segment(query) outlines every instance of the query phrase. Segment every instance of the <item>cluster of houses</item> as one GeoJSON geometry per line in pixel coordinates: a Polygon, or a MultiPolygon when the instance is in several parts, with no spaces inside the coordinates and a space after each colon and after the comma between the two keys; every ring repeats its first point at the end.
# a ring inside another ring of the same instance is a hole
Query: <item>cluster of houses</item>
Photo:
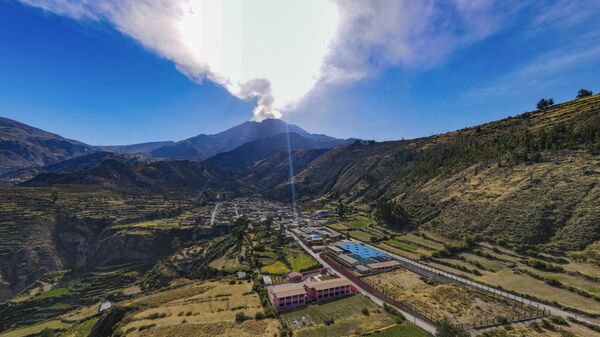
{"type": "Polygon", "coordinates": [[[327,244],[340,240],[343,236],[343,235],[326,227],[322,226],[308,226],[304,227],[300,227],[292,228],[290,231],[295,235],[306,245],[311,248],[314,252],[318,252],[323,250],[327,244]]]}

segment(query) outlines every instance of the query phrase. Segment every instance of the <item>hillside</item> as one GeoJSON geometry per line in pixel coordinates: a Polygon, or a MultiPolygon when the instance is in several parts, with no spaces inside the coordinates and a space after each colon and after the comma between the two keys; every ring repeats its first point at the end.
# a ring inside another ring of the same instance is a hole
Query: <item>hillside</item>
{"type": "Polygon", "coordinates": [[[190,189],[215,189],[236,190],[235,179],[230,178],[230,173],[195,162],[185,161],[173,161],[167,162],[163,161],[148,163],[129,163],[114,159],[108,159],[96,166],[85,170],[68,173],[42,173],[31,180],[21,184],[22,187],[40,187],[58,185],[81,185],[126,188],[135,188],[151,190],[190,189]]]}
{"type": "Polygon", "coordinates": [[[175,144],[175,142],[171,141],[159,141],[157,142],[151,142],[136,144],[127,145],[105,146],[96,146],[96,148],[102,151],[106,151],[111,152],[127,154],[146,154],[161,147],[168,146],[175,144]]]}
{"type": "Polygon", "coordinates": [[[77,141],[66,139],[62,137],[27,125],[5,118],[0,117],[0,174],[15,169],[32,166],[42,166],[83,155],[92,152],[93,148],[87,145],[77,141]]]}
{"type": "Polygon", "coordinates": [[[84,170],[88,170],[97,166],[106,160],[112,159],[126,163],[136,163],[141,160],[131,155],[123,154],[115,154],[111,152],[95,152],[91,154],[69,159],[45,166],[32,166],[10,171],[0,175],[0,185],[11,186],[27,181],[42,173],[53,173],[57,174],[64,173],[71,173],[84,170]]]}
{"type": "MultiPolygon", "coordinates": [[[[351,202],[370,203],[380,198],[392,198],[406,208],[415,224],[458,238],[465,233],[478,233],[491,238],[501,238],[518,245],[552,243],[567,249],[581,249],[600,238],[600,209],[596,206],[600,196],[599,176],[600,172],[600,95],[558,104],[547,110],[532,112],[479,126],[415,140],[388,142],[360,142],[331,150],[314,160],[307,169],[299,173],[296,179],[299,196],[311,199],[325,196],[331,200],[341,198],[351,202]]],[[[273,194],[290,188],[284,183],[273,194]]]]}

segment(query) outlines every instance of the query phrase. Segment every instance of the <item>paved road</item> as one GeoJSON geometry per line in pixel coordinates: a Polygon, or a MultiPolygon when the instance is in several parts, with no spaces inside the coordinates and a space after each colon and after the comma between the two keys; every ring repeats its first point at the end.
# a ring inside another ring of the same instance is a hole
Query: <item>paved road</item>
{"type": "MultiPolygon", "coordinates": [[[[593,324],[600,324],[599,320],[586,316],[581,315],[566,311],[554,306],[549,305],[533,300],[509,293],[480,283],[452,274],[429,266],[379,248],[369,245],[372,248],[413,266],[424,269],[432,273],[443,276],[458,282],[486,291],[491,292],[499,296],[524,303],[545,310],[551,314],[566,318],[569,317],[573,317],[581,321],[593,324]]],[[[359,240],[352,239],[353,242],[365,243],[359,240]]]]}
{"type": "MultiPolygon", "coordinates": [[[[401,312],[408,321],[412,322],[424,330],[434,335],[435,335],[436,331],[436,327],[414,316],[409,313],[404,311],[400,308],[393,306],[396,309],[401,312]]],[[[297,237],[292,233],[288,231],[289,234],[291,234],[301,247],[320,263],[324,266],[332,270],[335,270],[327,263],[317,254],[313,252],[297,237]]],[[[350,281],[362,294],[370,298],[374,302],[383,307],[384,302],[370,293],[360,287],[356,284],[354,282],[350,281]]],[[[339,276],[343,277],[342,275],[339,276]]]]}

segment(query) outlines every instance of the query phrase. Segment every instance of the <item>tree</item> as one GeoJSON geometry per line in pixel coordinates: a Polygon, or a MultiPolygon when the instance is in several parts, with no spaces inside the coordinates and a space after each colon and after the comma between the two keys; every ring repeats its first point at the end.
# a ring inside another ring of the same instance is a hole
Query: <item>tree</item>
{"type": "Polygon", "coordinates": [[[397,228],[407,227],[411,225],[410,217],[408,213],[401,205],[394,202],[394,201],[383,199],[378,202],[378,204],[373,215],[378,222],[384,223],[397,228]]]}
{"type": "Polygon", "coordinates": [[[51,194],[52,202],[55,203],[58,201],[59,197],[59,195],[58,191],[54,190],[51,194]]]}
{"type": "Polygon", "coordinates": [[[591,96],[593,95],[593,92],[591,90],[585,89],[580,89],[577,94],[576,98],[581,98],[591,96]]]}
{"type": "Polygon", "coordinates": [[[348,206],[340,199],[336,205],[335,207],[335,211],[338,217],[340,218],[344,218],[348,212],[348,206]]]}
{"type": "Polygon", "coordinates": [[[439,324],[437,331],[436,337],[469,337],[469,334],[463,329],[457,326],[452,325],[447,319],[443,319],[439,324]]]}
{"type": "Polygon", "coordinates": [[[538,110],[544,110],[554,105],[554,101],[553,98],[551,98],[545,99],[543,98],[539,100],[536,106],[538,110]]]}
{"type": "Polygon", "coordinates": [[[54,337],[56,336],[53,330],[51,330],[47,328],[45,328],[41,334],[40,336],[43,337],[54,337]]]}

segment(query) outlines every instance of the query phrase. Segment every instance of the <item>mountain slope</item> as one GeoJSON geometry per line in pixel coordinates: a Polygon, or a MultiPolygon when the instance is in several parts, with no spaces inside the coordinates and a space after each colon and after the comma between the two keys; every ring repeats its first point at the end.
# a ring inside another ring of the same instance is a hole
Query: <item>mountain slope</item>
{"type": "Polygon", "coordinates": [[[228,168],[242,168],[247,167],[253,164],[257,161],[265,158],[273,153],[285,150],[287,153],[288,147],[288,140],[291,149],[314,149],[321,148],[320,144],[309,138],[293,133],[283,133],[275,136],[246,143],[231,151],[218,154],[206,160],[205,163],[211,164],[216,166],[228,168]]]}
{"type": "Polygon", "coordinates": [[[86,170],[68,173],[42,173],[31,180],[21,184],[22,187],[40,187],[58,185],[84,185],[123,188],[136,188],[154,190],[183,189],[196,189],[200,190],[212,188],[216,190],[222,189],[235,190],[235,180],[228,172],[207,166],[197,162],[183,161],[161,161],[149,163],[128,163],[118,159],[113,158],[102,161],[99,165],[86,170]]]}
{"type": "Polygon", "coordinates": [[[347,143],[348,141],[322,135],[312,135],[301,128],[295,125],[288,124],[281,120],[277,119],[267,119],[260,122],[249,121],[214,135],[201,135],[184,140],[171,145],[161,147],[150,152],[151,156],[157,158],[175,160],[190,160],[201,161],[221,153],[230,151],[246,143],[275,136],[287,132],[294,133],[313,140],[323,145],[323,147],[333,147],[337,145],[347,143]]]}
{"type": "MultiPolygon", "coordinates": [[[[373,142],[360,142],[330,150],[316,159],[296,177],[298,195],[308,198],[324,196],[368,203],[383,197],[392,198],[405,207],[416,224],[456,237],[469,233],[477,233],[493,238],[501,238],[517,244],[541,244],[550,242],[569,249],[580,249],[600,238],[600,208],[594,203],[600,196],[600,95],[563,103],[546,110],[533,112],[495,122],[444,134],[412,140],[379,143],[373,142]]],[[[275,196],[290,188],[285,183],[272,192],[275,196]]]]}
{"type": "Polygon", "coordinates": [[[139,161],[139,159],[129,155],[123,155],[110,152],[96,152],[91,154],[66,160],[45,166],[32,166],[20,169],[13,170],[0,175],[0,185],[12,186],[31,179],[37,175],[43,173],[53,173],[57,174],[62,173],[71,173],[84,170],[88,170],[97,166],[106,160],[111,159],[129,163],[135,163],[139,161]]]}
{"type": "Polygon", "coordinates": [[[57,135],[5,118],[0,117],[0,173],[7,172],[16,169],[35,165],[42,166],[83,155],[93,151],[92,147],[77,141],[66,139],[57,135]]]}
{"type": "Polygon", "coordinates": [[[172,141],[159,141],[157,142],[151,142],[136,144],[128,145],[106,146],[96,146],[96,148],[102,151],[106,151],[111,152],[129,154],[147,154],[154,150],[166,146],[170,146],[176,143],[172,141]]]}

